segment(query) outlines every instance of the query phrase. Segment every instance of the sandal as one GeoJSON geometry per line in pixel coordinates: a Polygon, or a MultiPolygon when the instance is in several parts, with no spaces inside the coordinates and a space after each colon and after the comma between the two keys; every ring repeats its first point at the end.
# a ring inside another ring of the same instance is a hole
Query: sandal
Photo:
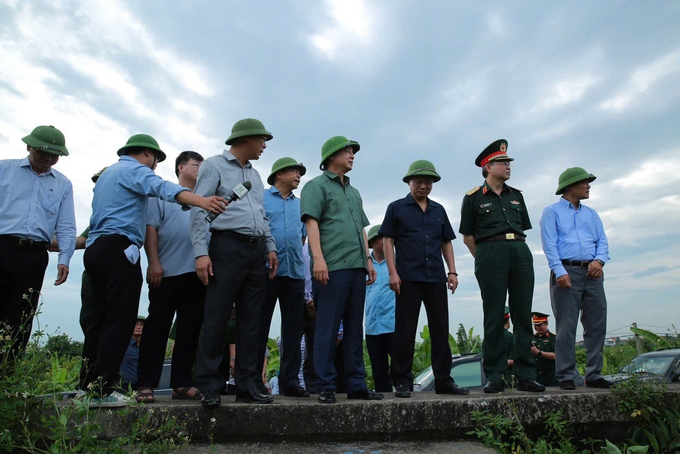
{"type": "Polygon", "coordinates": [[[145,403],[149,404],[151,403],[155,403],[154,393],[152,388],[146,387],[144,388],[140,388],[137,392],[136,401],[139,403],[145,403]]]}
{"type": "Polygon", "coordinates": [[[173,389],[172,399],[197,400],[201,400],[203,396],[199,389],[190,386],[188,387],[182,387],[173,389]]]}

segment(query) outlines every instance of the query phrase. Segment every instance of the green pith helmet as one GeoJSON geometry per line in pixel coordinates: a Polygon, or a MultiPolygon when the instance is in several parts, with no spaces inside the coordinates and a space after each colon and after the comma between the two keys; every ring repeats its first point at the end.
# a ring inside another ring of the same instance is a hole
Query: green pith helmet
{"type": "Polygon", "coordinates": [[[92,179],[93,183],[96,183],[99,178],[102,174],[108,167],[109,166],[107,166],[103,168],[98,172],[93,175],[91,179],[92,179]]]}
{"type": "Polygon", "coordinates": [[[251,118],[247,118],[238,121],[233,125],[231,134],[225,142],[227,145],[231,145],[234,139],[249,136],[265,136],[267,141],[271,140],[273,136],[270,132],[266,130],[262,122],[256,119],[251,118]]]}
{"type": "Polygon", "coordinates": [[[433,178],[434,182],[438,182],[441,178],[439,174],[437,173],[434,165],[432,162],[425,160],[417,160],[411,164],[406,175],[403,177],[403,181],[407,183],[409,182],[411,178],[418,176],[428,176],[433,178]]]}
{"type": "Polygon", "coordinates": [[[125,146],[121,147],[117,152],[118,156],[123,156],[121,155],[126,154],[125,150],[129,148],[147,148],[156,151],[158,158],[159,163],[166,159],[166,154],[160,149],[158,144],[156,140],[149,135],[143,134],[137,134],[130,137],[127,142],[125,146]]]}
{"type": "Polygon", "coordinates": [[[326,141],[323,145],[321,151],[321,160],[320,169],[323,170],[324,163],[329,157],[339,150],[349,146],[353,147],[354,153],[356,153],[360,150],[360,146],[358,142],[348,139],[344,136],[334,136],[326,141]]]}
{"type": "Polygon", "coordinates": [[[300,173],[300,176],[304,176],[306,172],[305,166],[301,163],[290,157],[283,157],[274,162],[269,177],[267,178],[267,182],[269,185],[273,185],[275,181],[275,177],[277,172],[285,169],[293,167],[298,169],[300,173]]]}
{"type": "Polygon", "coordinates": [[[380,224],[373,226],[368,232],[367,236],[367,240],[370,245],[371,240],[378,236],[379,236],[379,231],[381,227],[381,224],[380,224]]]}
{"type": "Polygon", "coordinates": [[[597,177],[589,173],[582,168],[578,167],[573,167],[566,170],[560,175],[557,190],[555,194],[559,195],[563,193],[565,188],[573,184],[584,180],[588,180],[588,182],[594,181],[597,177]]]}
{"type": "Polygon", "coordinates": [[[68,156],[69,153],[65,145],[65,138],[62,132],[50,124],[49,126],[39,126],[34,129],[31,134],[22,138],[22,141],[31,147],[53,154],[64,156],[68,156]]]}

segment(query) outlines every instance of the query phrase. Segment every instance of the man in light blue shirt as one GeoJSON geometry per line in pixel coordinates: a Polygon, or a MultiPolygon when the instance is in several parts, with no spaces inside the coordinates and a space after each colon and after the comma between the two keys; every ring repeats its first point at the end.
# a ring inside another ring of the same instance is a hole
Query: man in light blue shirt
{"type": "MultiPolygon", "coordinates": [[[[149,199],[147,206],[145,250],[148,258],[147,281],[149,288],[149,315],[146,321],[143,337],[144,343],[140,345],[140,358],[138,372],[138,388],[137,401],[149,403],[154,401],[153,389],[158,386],[163,367],[168,336],[177,313],[175,343],[172,353],[171,385],[174,399],[199,399],[203,396],[193,384],[192,371],[195,360],[203,314],[205,288],[196,273],[193,247],[190,235],[190,211],[183,210],[180,205],[154,197],[149,199]]],[[[193,190],[203,158],[200,154],[193,151],[182,151],[175,160],[175,170],[180,186],[193,190]]]]}
{"type": "Polygon", "coordinates": [[[259,366],[261,371],[273,313],[278,299],[281,312],[281,361],[279,377],[280,394],[295,397],[309,397],[309,392],[302,387],[298,375],[301,362],[300,344],[304,329],[303,322],[305,307],[305,275],[302,249],[306,236],[305,224],[300,221],[300,200],[292,193],[298,187],[301,177],[307,172],[303,164],[288,156],[275,161],[267,181],[271,186],[264,194],[264,206],[270,229],[276,243],[279,266],[275,277],[267,281],[263,307],[261,312],[258,351],[259,366]]]}
{"type": "Polygon", "coordinates": [[[226,200],[220,197],[201,197],[192,193],[186,188],[164,180],[153,172],[158,162],[162,162],[167,157],[153,137],[143,134],[131,136],[126,145],[118,150],[120,160],[103,172],[95,185],[89,234],[87,240],[84,261],[93,289],[94,315],[91,319],[93,324],[85,333],[83,352],[83,367],[85,371],[81,385],[82,390],[93,389],[100,397],[91,400],[91,407],[115,407],[127,405],[127,398],[116,392],[116,386],[119,381],[119,368],[135,325],[142,282],[139,249],[143,244],[146,228],[146,209],[148,197],[155,197],[187,205],[197,206],[215,213],[223,212],[226,200]]]}
{"type": "MultiPolygon", "coordinates": [[[[54,285],[60,285],[68,279],[70,259],[75,249],[76,234],[72,183],[64,176],[52,168],[58,161],[60,156],[68,156],[64,135],[52,126],[39,126],[21,140],[26,144],[29,156],[24,159],[0,160],[0,191],[3,195],[0,201],[0,246],[2,250],[0,257],[0,334],[12,336],[11,357],[23,349],[29,340],[33,318],[38,302],[48,261],[48,250],[55,232],[59,244],[58,275],[54,285]]],[[[5,354],[0,354],[1,365],[5,354]]]]}
{"type": "Polygon", "coordinates": [[[602,268],[609,259],[608,242],[601,221],[596,211],[579,202],[589,198],[590,183],[597,178],[580,167],[568,168],[560,175],[556,195],[562,195],[559,201],[545,208],[540,222],[543,247],[550,269],[550,288],[551,302],[556,323],[556,377],[562,390],[575,390],[575,337],[580,312],[583,327],[587,360],[585,380],[588,387],[610,388],[613,384],[602,377],[604,339],[606,332],[607,304],[603,284],[604,277],[602,268]]]}
{"type": "Polygon", "coordinates": [[[371,256],[377,275],[376,281],[366,287],[365,320],[366,326],[365,330],[366,344],[372,367],[374,383],[376,392],[392,392],[392,383],[390,379],[389,358],[391,357],[393,336],[395,329],[395,316],[396,294],[390,289],[389,274],[384,254],[384,245],[383,236],[379,234],[380,224],[371,228],[368,233],[368,245],[372,249],[371,256]]]}

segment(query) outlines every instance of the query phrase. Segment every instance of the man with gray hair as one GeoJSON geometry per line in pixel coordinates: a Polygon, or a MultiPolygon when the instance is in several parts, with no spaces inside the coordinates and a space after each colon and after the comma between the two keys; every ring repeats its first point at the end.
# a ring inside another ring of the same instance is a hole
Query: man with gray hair
{"type": "Polygon", "coordinates": [[[574,390],[575,366],[575,336],[580,314],[584,330],[584,340],[587,357],[585,381],[587,387],[610,388],[613,384],[602,376],[604,342],[606,331],[607,304],[603,284],[603,266],[609,260],[608,243],[601,221],[596,211],[579,203],[589,197],[590,183],[597,178],[580,167],[566,169],[560,176],[556,195],[562,195],[559,201],[545,208],[540,223],[543,248],[550,268],[550,297],[556,324],[556,377],[562,390],[574,390]]]}

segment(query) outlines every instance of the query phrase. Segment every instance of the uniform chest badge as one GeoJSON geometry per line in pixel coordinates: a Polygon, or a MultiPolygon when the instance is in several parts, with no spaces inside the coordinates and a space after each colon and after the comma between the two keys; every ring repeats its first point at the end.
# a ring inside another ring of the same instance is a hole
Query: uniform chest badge
{"type": "Polygon", "coordinates": [[[510,203],[514,205],[520,205],[520,202],[516,200],[511,200],[510,203]]]}
{"type": "Polygon", "coordinates": [[[494,205],[490,202],[491,203],[485,203],[480,205],[480,208],[486,208],[491,206],[494,205]]]}

